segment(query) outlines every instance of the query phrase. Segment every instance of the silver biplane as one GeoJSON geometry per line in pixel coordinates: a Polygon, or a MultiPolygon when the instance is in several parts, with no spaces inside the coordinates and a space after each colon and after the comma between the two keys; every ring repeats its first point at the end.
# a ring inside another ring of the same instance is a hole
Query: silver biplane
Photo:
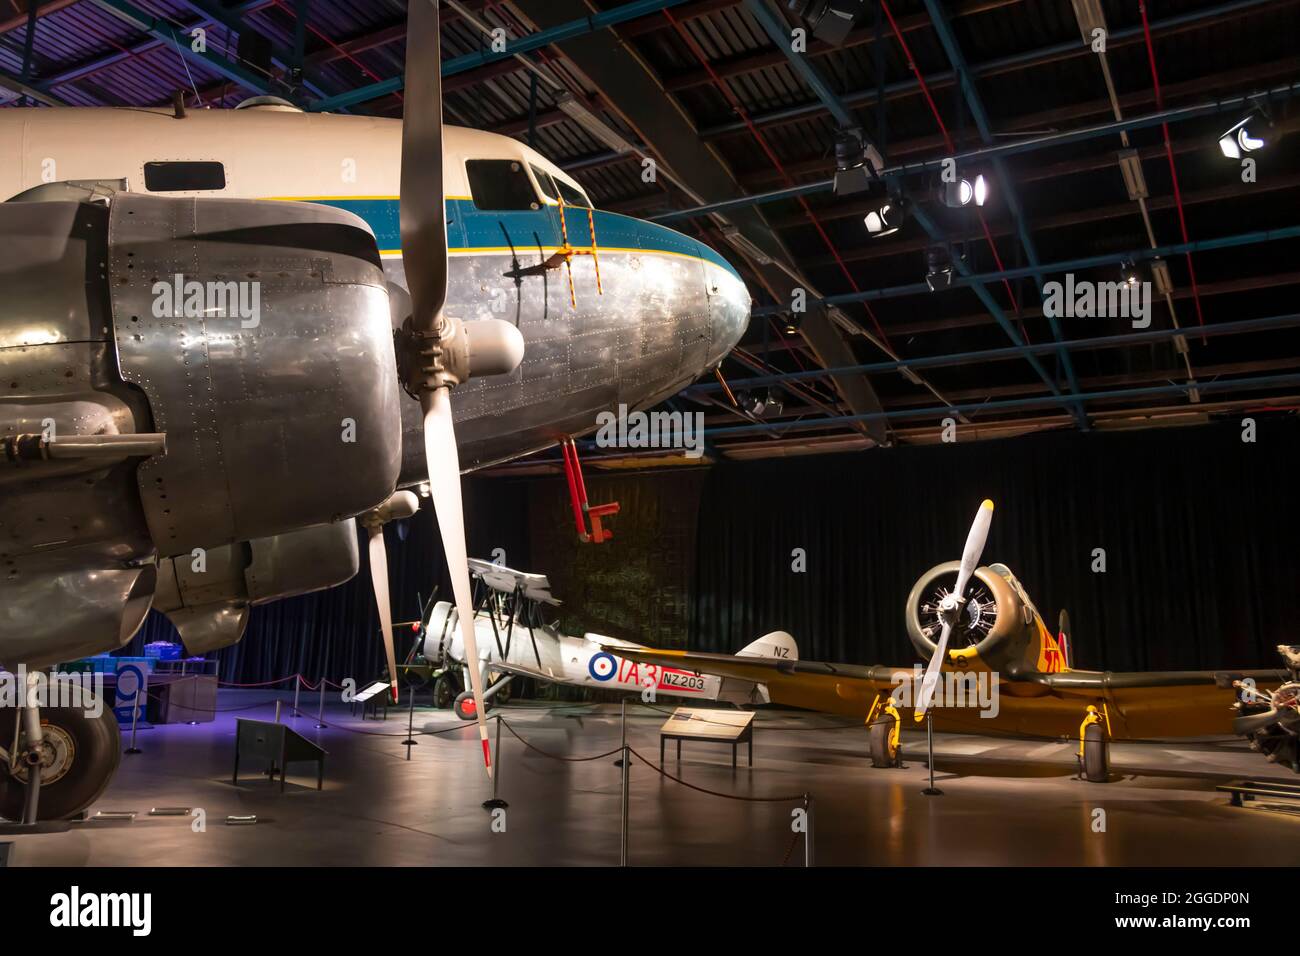
{"type": "MultiPolygon", "coordinates": [[[[474,605],[474,628],[478,653],[477,669],[486,689],[482,697],[487,706],[502,698],[514,677],[521,677],[578,687],[636,693],[649,702],[660,696],[745,704],[770,703],[765,684],[706,674],[683,668],[634,662],[617,653],[619,649],[648,650],[646,646],[594,633],[571,636],[562,630],[556,610],[561,602],[552,595],[546,575],[518,571],[480,559],[469,559],[468,566],[478,591],[474,605]]],[[[469,656],[465,652],[457,610],[451,602],[434,602],[426,612],[418,647],[432,666],[462,671],[462,687],[470,688],[469,656]]],[[[787,632],[775,631],[758,638],[735,656],[797,661],[797,642],[787,632]]],[[[455,714],[467,721],[478,717],[473,695],[467,690],[454,698],[455,714]]]]}

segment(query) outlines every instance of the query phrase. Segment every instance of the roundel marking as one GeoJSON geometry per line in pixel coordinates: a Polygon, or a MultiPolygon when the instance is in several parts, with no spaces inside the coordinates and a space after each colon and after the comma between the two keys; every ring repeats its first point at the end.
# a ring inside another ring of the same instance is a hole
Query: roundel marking
{"type": "Polygon", "coordinates": [[[617,661],[612,655],[606,652],[602,652],[595,655],[590,659],[588,668],[591,676],[598,681],[607,681],[613,678],[617,671],[617,661]]]}

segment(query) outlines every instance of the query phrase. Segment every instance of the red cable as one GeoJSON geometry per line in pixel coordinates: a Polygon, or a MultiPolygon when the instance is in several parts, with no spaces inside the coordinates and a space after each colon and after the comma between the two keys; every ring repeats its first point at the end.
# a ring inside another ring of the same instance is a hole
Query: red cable
{"type": "MultiPolygon", "coordinates": [[[[1183,244],[1190,242],[1186,224],[1178,176],[1167,123],[1161,124],[1165,149],[1172,180],[1173,190],[1183,244]]],[[[1138,4],[1142,20],[1146,47],[1153,83],[1153,87],[1158,111],[1164,109],[1163,100],[1145,2],[1139,0],[1138,4]]],[[[1190,250],[1185,255],[1198,322],[1201,326],[1205,324],[1199,295],[1197,280],[1190,250]]],[[[1202,344],[1206,343],[1203,336],[1202,344]]]]}
{"type": "MultiPolygon", "coordinates": [[[[763,150],[788,187],[794,187],[795,183],[735,95],[714,70],[706,55],[686,29],[667,9],[663,13],[688,46],[713,83],[724,96],[763,150]]],[[[840,254],[809,205],[803,197],[796,197],[805,214],[818,233],[854,292],[862,292],[840,254]]],[[[863,305],[877,333],[888,348],[893,351],[888,338],[868,302],[863,301],[863,305]]]]}

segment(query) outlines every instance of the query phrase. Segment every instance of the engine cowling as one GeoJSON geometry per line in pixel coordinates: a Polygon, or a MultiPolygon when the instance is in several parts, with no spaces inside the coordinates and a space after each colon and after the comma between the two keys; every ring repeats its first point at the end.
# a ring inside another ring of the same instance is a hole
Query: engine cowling
{"type": "MultiPolygon", "coordinates": [[[[1014,673],[1023,667],[1033,667],[1037,659],[1037,633],[1033,608],[1025,601],[1009,572],[998,566],[977,568],[967,589],[968,599],[957,628],[949,639],[949,664],[965,670],[991,669],[1014,673]]],[[[950,561],[935,566],[920,577],[909,594],[906,615],[908,636],[918,654],[927,661],[935,652],[939,625],[937,617],[928,618],[926,608],[935,605],[944,588],[952,589],[961,563],[950,561]]]]}
{"type": "Polygon", "coordinates": [[[360,568],[356,523],[350,520],[302,529],[280,535],[208,549],[199,549],[198,553],[160,560],[155,607],[176,625],[188,654],[197,655],[233,645],[243,638],[251,606],[331,587],[349,580],[360,568]]]}

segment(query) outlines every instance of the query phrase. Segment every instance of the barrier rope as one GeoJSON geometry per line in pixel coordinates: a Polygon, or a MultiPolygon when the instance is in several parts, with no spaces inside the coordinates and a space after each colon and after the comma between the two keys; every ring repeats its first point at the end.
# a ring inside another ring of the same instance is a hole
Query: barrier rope
{"type": "Polygon", "coordinates": [[[643,756],[633,748],[629,746],[628,751],[649,768],[681,785],[693,790],[723,798],[745,802],[768,803],[802,802],[809,796],[805,793],[793,795],[766,797],[745,796],[717,791],[695,785],[669,773],[643,756]]]}
{"type": "Polygon", "coordinates": [[[503,718],[499,716],[497,718],[513,736],[527,747],[549,758],[565,762],[584,762],[608,757],[618,753],[622,750],[622,746],[600,754],[580,757],[570,757],[562,756],[548,752],[536,746],[527,740],[514,730],[510,723],[503,718]]]}

